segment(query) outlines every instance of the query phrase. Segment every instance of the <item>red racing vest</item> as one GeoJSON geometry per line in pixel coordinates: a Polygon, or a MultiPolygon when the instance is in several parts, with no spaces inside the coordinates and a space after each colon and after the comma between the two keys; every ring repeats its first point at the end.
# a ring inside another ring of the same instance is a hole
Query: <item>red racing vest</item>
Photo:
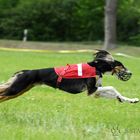
{"type": "Polygon", "coordinates": [[[91,66],[86,63],[83,63],[79,64],[75,64],[69,65],[69,64],[66,66],[58,67],[54,68],[55,71],[58,76],[58,78],[57,82],[61,82],[62,78],[68,79],[83,78],[87,78],[96,77],[96,68],[91,66]]]}

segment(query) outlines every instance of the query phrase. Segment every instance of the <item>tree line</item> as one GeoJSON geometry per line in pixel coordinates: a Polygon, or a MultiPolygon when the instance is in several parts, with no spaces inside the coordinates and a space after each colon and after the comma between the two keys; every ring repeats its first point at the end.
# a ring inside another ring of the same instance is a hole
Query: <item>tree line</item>
{"type": "MultiPolygon", "coordinates": [[[[104,41],[104,8],[105,4],[104,0],[44,0],[0,0],[0,39],[16,39],[21,40],[23,36],[23,30],[28,28],[28,40],[37,41],[104,41]]],[[[140,4],[139,0],[118,0],[117,13],[117,37],[119,42],[125,42],[136,45],[140,45],[140,4]]]]}

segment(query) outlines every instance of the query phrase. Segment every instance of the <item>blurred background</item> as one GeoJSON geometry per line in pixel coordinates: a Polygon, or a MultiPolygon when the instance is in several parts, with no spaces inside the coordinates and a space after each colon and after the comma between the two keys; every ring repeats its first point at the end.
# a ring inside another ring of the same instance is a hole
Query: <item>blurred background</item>
{"type": "MultiPolygon", "coordinates": [[[[100,48],[108,49],[118,47],[119,45],[123,45],[140,46],[140,0],[99,0],[49,0],[0,0],[0,46],[6,47],[10,47],[11,44],[13,48],[14,47],[23,47],[28,48],[29,46],[33,46],[38,49],[41,46],[46,49],[53,49],[58,46],[61,50],[61,45],[56,43],[79,43],[86,44],[86,46],[82,46],[81,49],[85,49],[86,47],[90,49],[93,47],[87,45],[101,45],[100,48]],[[39,42],[55,42],[55,47],[53,48],[54,45],[49,44],[49,48],[47,44],[33,44],[28,45],[28,43],[23,45],[18,46],[20,42],[8,42],[8,40],[20,41],[39,42]],[[114,44],[116,45],[111,45],[109,44],[114,44]]],[[[69,48],[67,45],[63,49],[69,48]]],[[[72,48],[75,49],[75,47],[72,48]]]]}

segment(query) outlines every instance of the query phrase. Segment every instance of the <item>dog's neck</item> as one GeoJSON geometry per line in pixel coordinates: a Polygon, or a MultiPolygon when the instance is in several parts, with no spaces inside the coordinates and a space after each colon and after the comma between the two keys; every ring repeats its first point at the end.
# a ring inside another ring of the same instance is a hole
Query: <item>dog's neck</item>
{"type": "Polygon", "coordinates": [[[93,67],[96,67],[97,71],[101,72],[103,74],[106,72],[111,72],[112,70],[112,68],[110,64],[106,62],[102,61],[91,61],[93,62],[88,62],[89,65],[93,67]]]}

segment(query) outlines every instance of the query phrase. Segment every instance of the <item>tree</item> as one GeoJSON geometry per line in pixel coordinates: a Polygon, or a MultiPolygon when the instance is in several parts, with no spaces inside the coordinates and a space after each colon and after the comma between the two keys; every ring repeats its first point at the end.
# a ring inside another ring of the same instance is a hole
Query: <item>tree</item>
{"type": "Polygon", "coordinates": [[[116,21],[117,5],[117,0],[105,0],[105,26],[104,24],[105,32],[105,40],[104,47],[105,51],[107,49],[111,49],[116,47],[116,21]]]}

